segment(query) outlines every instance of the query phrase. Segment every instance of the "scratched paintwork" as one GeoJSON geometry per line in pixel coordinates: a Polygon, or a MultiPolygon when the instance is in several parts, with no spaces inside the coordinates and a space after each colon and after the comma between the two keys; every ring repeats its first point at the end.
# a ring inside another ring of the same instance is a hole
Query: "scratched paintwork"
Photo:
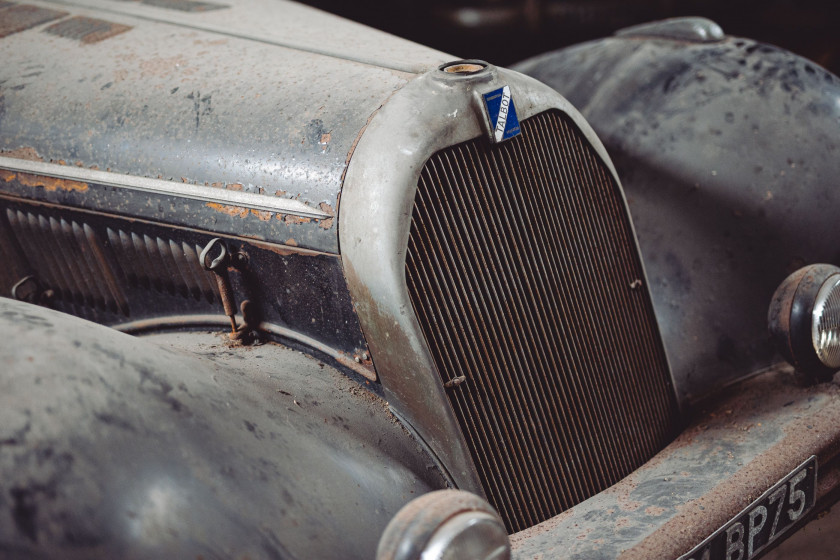
{"type": "MultiPolygon", "coordinates": [[[[341,58],[341,53],[311,53],[311,45],[292,32],[281,46],[274,40],[236,32],[236,28],[210,31],[164,22],[168,18],[201,17],[201,23],[242,13],[242,7],[190,14],[128,2],[111,2],[107,20],[113,26],[126,26],[132,29],[89,44],[36,28],[12,34],[0,42],[0,153],[26,148],[42,160],[220,188],[236,188],[270,197],[292,198],[318,210],[321,204],[337,209],[342,177],[353,145],[368,119],[391,94],[416,76],[412,73],[341,58]],[[139,10],[144,19],[125,14],[139,10]]],[[[138,198],[110,189],[93,189],[73,200],[50,193],[43,200],[142,215],[212,229],[218,224],[228,231],[241,228],[243,234],[280,243],[292,238],[298,246],[323,251],[338,252],[337,230],[331,220],[297,224],[252,214],[221,213],[207,206],[182,211],[178,202],[146,196],[138,198]]],[[[419,70],[430,68],[445,60],[442,54],[384,35],[379,44],[386,53],[392,48],[408,54],[419,70]]],[[[331,21],[333,16],[290,4],[292,16],[276,20],[293,27],[297,24],[324,25],[318,17],[331,21]]],[[[93,12],[83,8],[66,8],[72,17],[92,17],[93,12]]],[[[283,37],[283,29],[276,29],[271,37],[283,37]]]]}

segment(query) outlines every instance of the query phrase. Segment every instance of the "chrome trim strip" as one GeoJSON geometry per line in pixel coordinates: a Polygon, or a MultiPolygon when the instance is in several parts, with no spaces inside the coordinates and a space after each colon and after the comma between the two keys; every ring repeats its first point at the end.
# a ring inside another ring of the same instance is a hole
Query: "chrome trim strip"
{"type": "Polygon", "coordinates": [[[200,185],[194,185],[159,179],[135,176],[112,172],[0,156],[0,169],[71,180],[162,195],[172,196],[205,202],[215,203],[252,209],[320,219],[325,219],[334,217],[324,212],[311,207],[299,201],[247,192],[222,189],[200,185]]]}

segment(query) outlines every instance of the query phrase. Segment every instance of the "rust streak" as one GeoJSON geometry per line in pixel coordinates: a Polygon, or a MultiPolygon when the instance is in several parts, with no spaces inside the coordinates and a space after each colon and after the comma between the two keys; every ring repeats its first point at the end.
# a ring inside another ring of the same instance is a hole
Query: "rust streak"
{"type": "MultiPolygon", "coordinates": [[[[319,227],[325,230],[331,229],[334,223],[334,218],[329,218],[327,219],[319,220],[318,223],[319,227]]],[[[319,207],[322,211],[331,216],[335,216],[335,211],[329,204],[325,202],[320,202],[319,207]]]]}
{"type": "Polygon", "coordinates": [[[220,212],[234,217],[245,218],[250,214],[250,209],[242,207],[226,205],[212,202],[207,202],[206,206],[220,212]]]}
{"type": "Polygon", "coordinates": [[[308,217],[304,217],[288,214],[283,218],[283,222],[287,224],[297,224],[308,223],[312,221],[312,219],[308,217]]]}
{"type": "Polygon", "coordinates": [[[251,214],[256,216],[263,221],[268,221],[272,219],[273,213],[269,211],[260,211],[255,209],[251,209],[251,214]]]}
{"type": "Polygon", "coordinates": [[[6,170],[0,169],[0,179],[1,179],[5,182],[9,182],[15,179],[17,175],[13,172],[6,170]]]}
{"type": "Polygon", "coordinates": [[[535,536],[551,532],[556,528],[575,516],[575,509],[571,508],[525,531],[510,535],[511,543],[515,549],[517,544],[535,536]]]}
{"type": "Polygon", "coordinates": [[[75,191],[82,192],[87,191],[89,187],[87,183],[65,179],[42,176],[26,173],[19,173],[17,176],[18,182],[23,185],[33,187],[42,187],[51,192],[59,190],[70,192],[75,191]]]}

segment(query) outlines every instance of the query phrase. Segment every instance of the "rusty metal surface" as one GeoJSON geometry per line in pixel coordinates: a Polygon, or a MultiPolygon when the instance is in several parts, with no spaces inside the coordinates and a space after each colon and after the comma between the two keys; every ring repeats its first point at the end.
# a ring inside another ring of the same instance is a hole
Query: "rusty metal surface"
{"type": "Polygon", "coordinates": [[[391,517],[414,496],[445,486],[430,460],[368,384],[358,384],[324,363],[282,346],[232,347],[220,334],[172,334],[138,339],[64,314],[0,298],[0,321],[4,334],[0,358],[0,556],[20,558],[218,558],[373,558],[379,537],[391,517]]]}
{"type": "Polygon", "coordinates": [[[840,263],[835,237],[838,192],[834,185],[840,166],[837,159],[840,79],[807,60],[771,46],[733,37],[711,43],[628,37],[605,39],[548,54],[515,66],[554,87],[580,109],[607,146],[624,185],[650,279],[654,303],[681,399],[693,400],[772,363],[776,359],[766,334],[766,309],[776,287],[789,274],[807,263],[840,263]]]}
{"type": "MultiPolygon", "coordinates": [[[[105,188],[91,188],[83,192],[33,188],[18,194],[48,201],[184,223],[209,230],[222,230],[323,251],[339,251],[334,219],[342,177],[352,148],[368,119],[391,93],[413,78],[413,74],[351,59],[354,47],[368,45],[364,38],[319,54],[310,50],[311,41],[302,38],[307,28],[325,29],[336,22],[336,37],[361,29],[354,24],[341,25],[333,16],[287,2],[260,2],[237,3],[229,9],[187,13],[130,2],[91,3],[93,9],[61,4],[72,18],[96,18],[123,32],[107,37],[67,31],[72,19],[59,20],[57,27],[33,28],[3,38],[0,47],[0,155],[18,155],[50,162],[251,194],[264,198],[285,198],[328,218],[317,221],[281,213],[262,215],[222,202],[184,208],[179,200],[105,188]],[[260,37],[256,31],[270,27],[271,37],[260,37]]],[[[442,62],[442,54],[373,31],[382,53],[400,52],[420,69],[442,62]]],[[[336,38],[331,33],[323,41],[326,46],[336,38]]],[[[54,4],[38,2],[32,5],[43,8],[54,4]]]]}
{"type": "Polygon", "coordinates": [[[688,551],[727,522],[766,490],[812,455],[816,455],[819,467],[817,495],[817,507],[824,507],[835,499],[840,482],[838,475],[838,455],[840,451],[840,387],[834,382],[806,388],[797,385],[790,367],[779,367],[731,388],[718,402],[702,407],[689,427],[672,443],[645,465],[611,488],[554,518],[512,536],[514,558],[527,559],[629,559],[675,558],[688,551]]]}

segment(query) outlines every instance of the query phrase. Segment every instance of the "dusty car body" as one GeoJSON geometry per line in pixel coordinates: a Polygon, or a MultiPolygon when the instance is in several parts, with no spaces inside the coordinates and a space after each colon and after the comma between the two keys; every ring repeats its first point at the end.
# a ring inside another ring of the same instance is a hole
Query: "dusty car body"
{"type": "MultiPolygon", "coordinates": [[[[600,139],[571,103],[538,80],[479,61],[463,61],[290,2],[92,1],[70,4],[0,3],[0,240],[2,293],[22,301],[2,300],[0,547],[12,556],[372,558],[414,558],[455,514],[475,512],[512,535],[514,557],[676,557],[693,550],[773,485],[809,493],[778,528],[781,536],[833,498],[839,396],[834,386],[798,387],[782,365],[729,390],[687,427],[689,403],[668,361],[674,344],[660,335],[661,324],[618,175],[600,139]],[[490,503],[457,498],[429,508],[411,507],[414,499],[450,487],[469,492],[490,503]]],[[[749,557],[775,543],[751,532],[749,557]]]]}

